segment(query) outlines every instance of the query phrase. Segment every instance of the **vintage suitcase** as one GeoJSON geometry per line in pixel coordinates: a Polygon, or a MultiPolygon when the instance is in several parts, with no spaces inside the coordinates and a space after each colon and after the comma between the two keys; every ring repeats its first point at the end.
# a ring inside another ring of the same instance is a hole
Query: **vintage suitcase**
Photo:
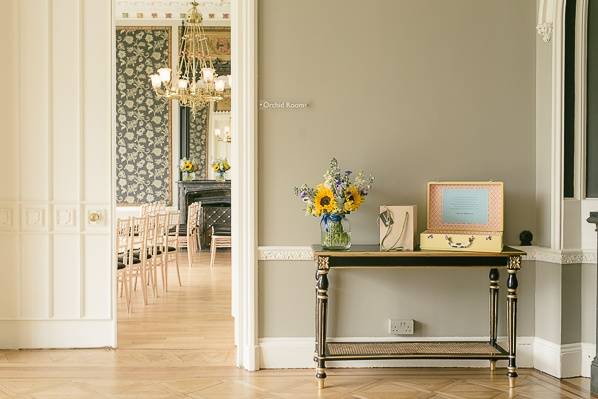
{"type": "Polygon", "coordinates": [[[501,252],[503,248],[504,200],[503,182],[429,182],[428,186],[427,213],[427,230],[420,234],[420,246],[422,250],[443,250],[485,252],[501,252]]]}

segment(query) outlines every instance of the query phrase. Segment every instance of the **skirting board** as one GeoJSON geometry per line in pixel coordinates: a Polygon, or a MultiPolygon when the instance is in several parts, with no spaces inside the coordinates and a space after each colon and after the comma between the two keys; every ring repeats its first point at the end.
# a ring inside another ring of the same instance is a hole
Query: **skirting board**
{"type": "Polygon", "coordinates": [[[2,333],[0,339],[0,348],[7,349],[28,349],[49,348],[54,349],[77,348],[99,348],[116,346],[116,334],[115,321],[111,320],[34,320],[6,320],[0,322],[0,329],[2,333]]]}
{"type": "MultiPolygon", "coordinates": [[[[262,369],[310,368],[314,367],[313,357],[314,349],[314,339],[307,337],[299,337],[295,338],[263,338],[259,340],[260,356],[260,365],[262,369]]],[[[359,368],[378,367],[489,367],[489,362],[482,360],[433,360],[393,360],[330,362],[327,363],[329,367],[359,368]]],[[[517,344],[517,354],[518,366],[524,368],[533,367],[532,350],[533,337],[519,337],[517,344]]],[[[419,337],[402,340],[406,341],[462,341],[477,340],[484,341],[489,337],[419,337]]],[[[348,338],[332,338],[328,340],[339,342],[384,342],[401,340],[393,337],[348,338]]],[[[506,367],[506,361],[497,363],[501,367],[506,367]]],[[[500,343],[504,345],[504,339],[499,339],[500,343]]]]}
{"type": "Polygon", "coordinates": [[[591,377],[591,363],[595,356],[596,352],[596,345],[588,343],[578,343],[559,345],[543,339],[535,337],[533,345],[533,352],[534,368],[558,378],[583,377],[591,377]]]}

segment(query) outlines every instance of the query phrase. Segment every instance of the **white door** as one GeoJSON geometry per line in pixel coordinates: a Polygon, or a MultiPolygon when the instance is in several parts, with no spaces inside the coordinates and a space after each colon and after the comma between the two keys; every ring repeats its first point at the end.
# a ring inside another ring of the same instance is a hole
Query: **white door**
{"type": "Polygon", "coordinates": [[[0,21],[0,49],[3,55],[0,72],[5,84],[5,93],[0,99],[1,142],[0,149],[0,348],[94,347],[114,346],[116,342],[113,291],[112,240],[111,236],[113,191],[111,165],[112,143],[112,10],[111,1],[67,0],[4,0],[0,21]]]}

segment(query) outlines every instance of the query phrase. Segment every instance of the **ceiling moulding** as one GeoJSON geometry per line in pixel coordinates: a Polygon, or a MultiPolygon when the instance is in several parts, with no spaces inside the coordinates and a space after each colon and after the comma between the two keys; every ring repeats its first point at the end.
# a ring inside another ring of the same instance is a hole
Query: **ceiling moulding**
{"type": "Polygon", "coordinates": [[[554,22],[554,15],[558,0],[538,0],[538,19],[536,28],[538,33],[542,38],[545,43],[549,43],[552,39],[554,22]]]}
{"type": "MultiPolygon", "coordinates": [[[[126,20],[150,19],[165,20],[182,20],[191,6],[191,1],[175,0],[116,0],[116,18],[126,20]]],[[[230,22],[230,11],[231,7],[230,0],[198,0],[199,4],[199,9],[203,16],[206,24],[213,22],[230,22]]]]}

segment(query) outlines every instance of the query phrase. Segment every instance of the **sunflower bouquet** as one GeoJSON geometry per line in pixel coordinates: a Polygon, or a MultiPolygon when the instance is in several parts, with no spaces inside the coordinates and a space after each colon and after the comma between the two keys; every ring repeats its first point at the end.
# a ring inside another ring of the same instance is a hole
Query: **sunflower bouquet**
{"type": "Polygon", "coordinates": [[[216,174],[218,178],[218,180],[224,180],[225,173],[232,168],[229,162],[226,158],[222,158],[224,159],[219,159],[212,161],[211,165],[213,170],[216,174]]]}
{"type": "Polygon", "coordinates": [[[184,158],[180,161],[179,166],[179,168],[182,173],[184,181],[193,180],[195,179],[195,172],[199,171],[199,166],[197,162],[186,158],[184,158]]]}
{"type": "Polygon", "coordinates": [[[357,211],[364,201],[370,190],[374,180],[371,175],[365,175],[362,171],[355,175],[349,170],[341,170],[336,159],[333,158],[324,174],[324,181],[314,188],[304,185],[295,188],[295,193],[305,205],[306,215],[321,218],[321,242],[323,247],[327,249],[348,249],[351,245],[351,237],[350,226],[346,216],[351,213],[357,211]]]}

